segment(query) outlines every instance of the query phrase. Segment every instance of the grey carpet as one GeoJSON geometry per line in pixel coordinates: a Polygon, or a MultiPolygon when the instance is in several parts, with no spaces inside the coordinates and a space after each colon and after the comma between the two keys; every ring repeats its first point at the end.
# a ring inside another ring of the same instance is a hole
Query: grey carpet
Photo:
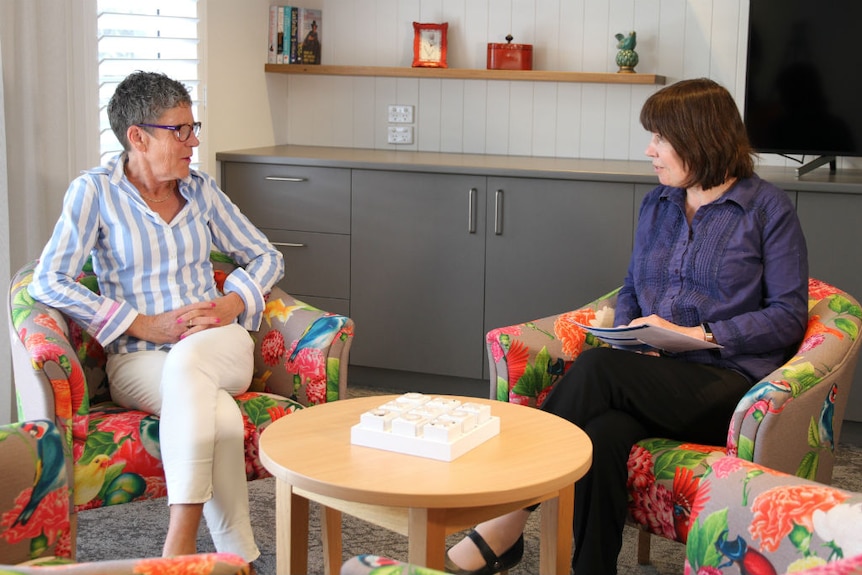
{"type": "MultiPolygon", "coordinates": [[[[78,561],[159,556],[168,523],[168,511],[164,498],[85,511],[79,514],[78,561]]],[[[259,575],[275,575],[275,488],[273,478],[248,483],[255,536],[262,554],[256,563],[259,575]]],[[[619,575],[680,575],[683,571],[684,546],[658,537],[652,537],[651,565],[639,566],[636,561],[636,530],[626,527],[624,545],[619,561],[619,575]]],[[[407,541],[405,537],[346,515],[343,521],[343,550],[345,559],[361,553],[374,553],[404,560],[407,556],[407,541]]],[[[834,484],[839,487],[862,492],[862,448],[842,444],[838,451],[838,460],[834,472],[834,484]]],[[[534,575],[538,573],[538,514],[533,514],[525,534],[525,555],[522,563],[510,571],[510,575],[534,575]]],[[[314,574],[322,573],[322,546],[319,533],[319,507],[312,503],[309,545],[309,573],[314,574]]],[[[214,551],[206,526],[202,526],[198,540],[198,551],[214,551]]],[[[462,535],[456,533],[449,538],[449,546],[458,541],[462,535]]],[[[364,390],[352,390],[351,395],[364,395],[364,390]]]]}

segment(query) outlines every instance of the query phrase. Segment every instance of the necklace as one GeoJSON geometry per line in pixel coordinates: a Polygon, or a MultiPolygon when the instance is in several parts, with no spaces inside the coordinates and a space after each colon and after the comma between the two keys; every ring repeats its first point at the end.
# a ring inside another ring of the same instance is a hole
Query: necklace
{"type": "Polygon", "coordinates": [[[139,195],[146,200],[155,203],[161,203],[166,201],[174,197],[174,194],[172,193],[166,197],[161,199],[156,199],[151,197],[144,194],[139,191],[139,195]]]}

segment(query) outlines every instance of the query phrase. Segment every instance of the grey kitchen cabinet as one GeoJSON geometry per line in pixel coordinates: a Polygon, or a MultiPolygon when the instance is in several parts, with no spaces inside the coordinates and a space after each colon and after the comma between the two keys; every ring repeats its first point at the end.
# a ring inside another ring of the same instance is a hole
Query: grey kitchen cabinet
{"type": "Polygon", "coordinates": [[[350,315],[350,170],[342,169],[246,162],[222,162],[222,188],[252,222],[265,233],[273,244],[285,255],[285,276],[278,286],[299,299],[326,311],[350,315]]]}
{"type": "Polygon", "coordinates": [[[581,182],[523,178],[504,178],[379,171],[353,171],[351,314],[364,335],[355,339],[350,358],[357,365],[474,378],[487,378],[487,360],[483,337],[488,330],[576,308],[621,284],[631,248],[635,185],[601,182],[581,182]]]}
{"type": "Polygon", "coordinates": [[[351,363],[367,367],[476,378],[482,377],[485,226],[484,219],[485,178],[481,176],[354,170],[352,181],[351,263],[351,316],[357,324],[357,334],[351,348],[351,363]]]}
{"type": "MultiPolygon", "coordinates": [[[[282,283],[288,291],[321,308],[348,314],[358,322],[351,354],[351,381],[409,390],[461,392],[467,387],[487,394],[487,361],[483,341],[487,330],[573,309],[623,282],[641,199],[658,183],[650,162],[457,154],[284,145],[217,153],[224,189],[274,242],[305,247],[283,246],[288,262],[287,278],[282,283]],[[300,178],[299,182],[265,180],[265,176],[300,178]]],[[[793,168],[759,167],[758,175],[787,190],[795,202],[808,242],[811,274],[862,299],[862,269],[858,263],[858,223],[862,210],[862,170],[816,170],[798,178],[793,168]]],[[[845,418],[862,422],[862,369],[858,369],[845,418]]]]}
{"type": "Polygon", "coordinates": [[[515,324],[575,309],[621,285],[627,268],[633,240],[632,222],[635,214],[635,184],[525,178],[492,178],[488,179],[488,228],[486,248],[485,333],[491,329],[515,324]]]}

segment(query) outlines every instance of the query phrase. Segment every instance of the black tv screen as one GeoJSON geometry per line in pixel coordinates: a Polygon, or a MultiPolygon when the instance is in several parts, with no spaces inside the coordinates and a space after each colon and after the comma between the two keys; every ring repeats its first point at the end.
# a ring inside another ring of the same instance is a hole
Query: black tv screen
{"type": "Polygon", "coordinates": [[[744,114],[745,123],[752,143],[757,151],[790,155],[835,156],[862,156],[862,66],[855,60],[859,50],[859,33],[862,28],[862,0],[750,0],[750,12],[744,114]]]}

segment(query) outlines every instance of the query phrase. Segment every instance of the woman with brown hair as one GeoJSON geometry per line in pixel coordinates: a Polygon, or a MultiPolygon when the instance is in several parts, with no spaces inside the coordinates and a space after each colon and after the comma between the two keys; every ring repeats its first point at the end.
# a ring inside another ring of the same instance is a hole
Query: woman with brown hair
{"type": "MultiPolygon", "coordinates": [[[[722,348],[669,354],[653,351],[642,353],[604,347],[587,350],[579,356],[540,407],[581,427],[593,441],[593,468],[575,486],[573,571],[579,575],[615,575],[628,506],[627,461],[632,446],[639,440],[656,436],[710,444],[724,444],[733,408],[754,383],[790,358],[804,335],[807,319],[808,264],[806,243],[793,204],[783,191],[754,174],[753,155],[741,117],[730,92],[710,79],[680,81],[653,94],[643,105],[639,121],[652,136],[646,150],[661,184],[642,201],[632,256],[615,312],[615,326],[651,324],[720,344],[722,348]]],[[[520,560],[523,549],[522,532],[530,510],[520,510],[481,524],[448,552],[447,570],[456,574],[492,574],[512,567],[520,560]]]]}

